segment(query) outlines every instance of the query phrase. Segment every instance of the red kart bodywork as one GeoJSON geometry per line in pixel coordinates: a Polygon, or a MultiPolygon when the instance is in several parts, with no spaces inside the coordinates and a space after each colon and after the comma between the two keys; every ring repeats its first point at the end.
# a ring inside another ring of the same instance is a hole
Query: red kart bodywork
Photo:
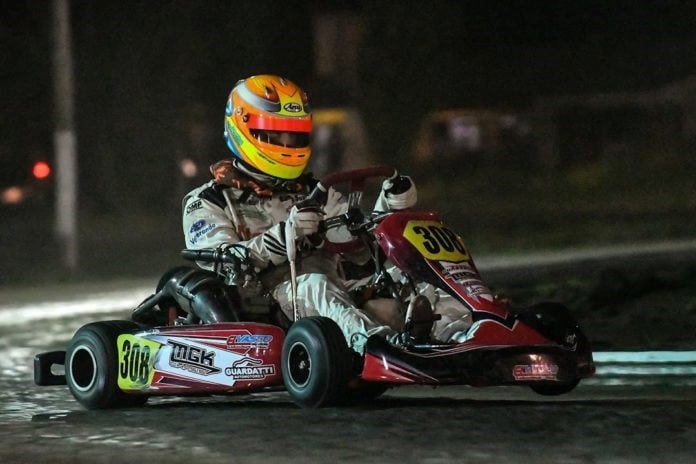
{"type": "Polygon", "coordinates": [[[460,238],[454,235],[444,224],[435,213],[425,212],[400,212],[387,217],[375,230],[376,239],[388,258],[400,269],[407,273],[419,276],[423,280],[439,287],[444,283],[448,292],[452,293],[474,312],[474,321],[484,313],[503,320],[509,318],[506,304],[492,295],[490,290],[484,285],[473,261],[460,238]],[[406,236],[406,230],[410,223],[427,224],[436,224],[442,227],[429,226],[432,231],[427,239],[433,242],[431,250],[438,248],[444,251],[444,257],[448,256],[447,251],[455,255],[456,261],[452,261],[428,259],[406,236]]]}
{"type": "Polygon", "coordinates": [[[509,329],[491,321],[484,321],[471,338],[462,344],[435,347],[419,350],[404,350],[377,339],[368,341],[361,378],[366,381],[399,385],[408,384],[446,385],[463,384],[481,387],[495,385],[568,384],[578,379],[591,376],[594,372],[594,365],[590,353],[574,352],[560,347],[555,343],[533,334],[532,330],[519,321],[514,329],[509,329]],[[519,340],[531,340],[536,338],[537,343],[515,344],[519,340]]]}
{"type": "Polygon", "coordinates": [[[436,214],[427,212],[398,212],[384,219],[376,228],[374,232],[377,241],[386,255],[399,269],[446,290],[471,310],[474,323],[466,341],[460,344],[435,346],[419,350],[406,350],[392,346],[380,340],[370,340],[367,345],[363,370],[361,376],[363,380],[396,384],[466,384],[478,386],[548,382],[567,383],[579,378],[591,376],[595,371],[590,350],[577,352],[561,346],[514,316],[509,310],[507,302],[494,296],[482,280],[473,260],[460,239],[447,229],[436,214]],[[429,234],[425,238],[430,248],[425,250],[437,258],[439,250],[446,259],[452,252],[456,261],[430,259],[409,239],[407,231],[410,224],[431,225],[420,235],[429,234]]]}
{"type": "Polygon", "coordinates": [[[118,381],[120,389],[126,392],[146,393],[150,395],[178,395],[196,393],[229,393],[260,389],[265,387],[282,385],[280,362],[285,332],[280,328],[269,324],[251,323],[222,323],[209,325],[161,327],[121,335],[118,339],[119,367],[118,381]]]}

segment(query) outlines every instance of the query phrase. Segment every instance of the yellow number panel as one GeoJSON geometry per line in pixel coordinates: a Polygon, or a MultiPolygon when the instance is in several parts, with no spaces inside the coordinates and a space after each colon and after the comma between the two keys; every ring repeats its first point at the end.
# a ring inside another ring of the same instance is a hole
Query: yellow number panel
{"type": "Polygon", "coordinates": [[[154,373],[154,364],[157,351],[159,350],[160,344],[156,342],[129,334],[123,334],[118,337],[117,342],[119,362],[118,363],[118,386],[123,390],[136,390],[144,388],[151,385],[154,373]]]}
{"type": "Polygon", "coordinates": [[[469,260],[469,255],[460,237],[440,222],[434,221],[422,221],[414,220],[407,223],[403,236],[412,244],[428,259],[439,261],[459,262],[469,260]]]}

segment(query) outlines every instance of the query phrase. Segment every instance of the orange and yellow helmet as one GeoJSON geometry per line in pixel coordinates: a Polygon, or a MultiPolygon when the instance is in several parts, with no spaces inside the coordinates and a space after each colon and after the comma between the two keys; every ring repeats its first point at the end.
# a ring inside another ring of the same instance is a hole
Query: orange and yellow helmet
{"type": "Polygon", "coordinates": [[[309,162],[311,153],[310,144],[310,135],[312,127],[312,119],[306,93],[294,83],[285,78],[273,75],[258,75],[239,81],[231,91],[226,106],[224,135],[228,146],[236,158],[255,169],[272,177],[283,179],[295,179],[301,175],[309,162]]]}

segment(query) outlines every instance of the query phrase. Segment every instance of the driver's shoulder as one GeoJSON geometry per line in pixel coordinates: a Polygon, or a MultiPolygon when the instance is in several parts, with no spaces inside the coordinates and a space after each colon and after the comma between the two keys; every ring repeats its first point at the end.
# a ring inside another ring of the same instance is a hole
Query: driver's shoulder
{"type": "Polygon", "coordinates": [[[233,198],[238,197],[242,191],[233,187],[215,182],[213,179],[195,188],[185,195],[182,201],[182,206],[185,208],[208,206],[213,205],[222,209],[226,207],[225,192],[227,189],[233,198]]]}

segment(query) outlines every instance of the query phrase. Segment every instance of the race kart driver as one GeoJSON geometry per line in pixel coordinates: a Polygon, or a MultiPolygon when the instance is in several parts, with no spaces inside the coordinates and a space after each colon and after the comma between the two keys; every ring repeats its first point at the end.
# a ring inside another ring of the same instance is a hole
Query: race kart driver
{"type": "MultiPolygon", "coordinates": [[[[349,346],[361,353],[367,337],[378,334],[394,341],[403,341],[402,333],[356,306],[348,292],[358,283],[346,280],[339,270],[340,255],[321,250],[322,236],[318,233],[322,219],[338,216],[346,211],[347,203],[339,192],[331,189],[324,210],[296,208],[295,204],[304,199],[316,184],[316,180],[304,173],[310,159],[310,139],[312,121],[307,94],[292,81],[275,75],[257,75],[238,81],[227,98],[224,121],[224,137],[232,156],[211,166],[212,180],[193,190],[184,197],[182,206],[184,235],[187,249],[220,248],[238,257],[246,266],[258,270],[260,292],[269,292],[289,319],[293,319],[293,302],[287,255],[286,228],[293,227],[297,250],[296,309],[299,317],[321,315],[333,319],[342,330],[349,346]]],[[[412,207],[417,199],[416,187],[408,177],[384,180],[374,211],[400,210],[412,207]],[[394,188],[398,182],[400,191],[394,188]]],[[[446,339],[461,335],[470,323],[469,314],[461,305],[451,304],[442,310],[442,318],[437,322],[435,332],[446,339]]],[[[419,337],[428,339],[434,322],[429,305],[424,314],[414,314],[414,319],[420,318],[419,337]]],[[[438,298],[430,288],[429,298],[433,304],[438,298]]],[[[213,315],[211,322],[221,322],[224,317],[213,315]]]]}

